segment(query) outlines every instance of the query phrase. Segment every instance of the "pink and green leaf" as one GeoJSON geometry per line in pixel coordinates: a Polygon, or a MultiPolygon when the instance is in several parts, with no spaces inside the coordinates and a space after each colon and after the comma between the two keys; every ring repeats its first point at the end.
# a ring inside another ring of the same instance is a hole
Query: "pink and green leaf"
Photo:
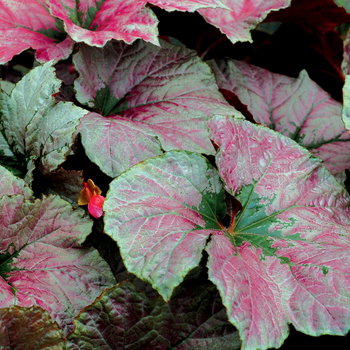
{"type": "Polygon", "coordinates": [[[226,189],[241,202],[243,209],[237,216],[230,235],[214,235],[207,248],[209,255],[209,277],[218,287],[232,323],[239,329],[244,348],[250,349],[259,348],[279,347],[288,333],[287,323],[293,323],[298,330],[314,336],[324,334],[346,334],[349,329],[350,312],[348,301],[349,277],[347,271],[349,263],[349,231],[350,227],[349,212],[350,197],[317,159],[293,141],[262,126],[255,126],[247,122],[217,116],[210,122],[211,136],[220,148],[217,158],[220,174],[226,185],[226,189]]]}
{"type": "Polygon", "coordinates": [[[234,43],[240,41],[247,41],[252,42],[250,31],[254,29],[260,23],[265,19],[269,12],[278,10],[289,6],[291,1],[291,0],[230,0],[222,0],[223,4],[227,6],[228,9],[215,8],[215,9],[210,8],[197,10],[204,17],[206,21],[218,28],[224,34],[234,43]]]}
{"type": "Polygon", "coordinates": [[[36,58],[41,62],[46,62],[52,60],[56,61],[67,58],[71,53],[73,48],[74,42],[71,38],[67,37],[59,20],[51,16],[44,0],[12,0],[10,1],[0,0],[0,65],[10,60],[16,55],[29,48],[36,50],[36,58]]]}
{"type": "Polygon", "coordinates": [[[33,193],[32,192],[25,182],[25,181],[13,175],[13,173],[8,170],[4,167],[0,165],[0,198],[6,195],[9,196],[19,194],[23,195],[26,199],[30,199],[31,198],[33,193]]]}
{"type": "Polygon", "coordinates": [[[152,284],[165,299],[169,300],[174,288],[181,282],[188,272],[199,264],[206,241],[213,229],[221,229],[218,220],[225,215],[225,194],[216,171],[205,158],[198,154],[181,151],[171,151],[160,156],[152,158],[138,164],[121,174],[116,180],[112,181],[103,208],[105,212],[105,232],[118,242],[123,260],[128,271],[133,273],[152,284]]]}
{"type": "Polygon", "coordinates": [[[16,306],[10,306],[12,307],[0,309],[0,330],[1,334],[0,341],[0,347],[4,349],[13,349],[30,350],[34,349],[43,350],[48,349],[57,350],[61,350],[65,349],[65,341],[63,337],[62,331],[58,326],[56,322],[53,322],[48,312],[37,306],[33,306],[28,308],[16,306]]]}
{"type": "Polygon", "coordinates": [[[71,330],[74,316],[96,298],[104,288],[113,285],[115,280],[106,262],[101,258],[96,250],[80,247],[82,243],[91,231],[92,221],[84,215],[81,209],[74,211],[70,205],[58,197],[51,196],[33,201],[27,200],[21,195],[3,196],[0,201],[0,230],[1,234],[0,253],[0,307],[9,307],[14,304],[25,307],[36,305],[41,307],[48,311],[53,319],[61,326],[65,333],[71,330]]]}
{"type": "Polygon", "coordinates": [[[298,330],[311,335],[332,334],[340,335],[348,333],[350,322],[350,310],[347,291],[350,287],[349,266],[350,198],[345,190],[323,166],[321,162],[293,140],[263,126],[256,126],[246,121],[229,117],[216,116],[210,122],[211,138],[219,147],[216,160],[225,189],[241,203],[242,207],[229,229],[225,229],[221,223],[226,210],[225,195],[215,169],[199,155],[182,151],[172,151],[139,163],[112,181],[105,203],[105,231],[119,244],[124,262],[129,271],[150,282],[167,301],[172,291],[182,280],[185,274],[198,263],[203,247],[209,253],[209,277],[219,290],[231,322],[239,329],[243,349],[279,347],[288,335],[288,323],[292,323],[298,330]]]}
{"type": "Polygon", "coordinates": [[[64,22],[65,29],[72,39],[77,42],[84,42],[89,45],[101,47],[105,45],[108,41],[114,39],[123,41],[129,44],[139,38],[153,43],[158,45],[158,21],[155,15],[149,8],[145,7],[145,1],[141,0],[82,0],[78,1],[66,0],[47,0],[51,14],[64,22]]]}
{"type": "Polygon", "coordinates": [[[240,114],[227,103],[219,92],[213,75],[208,66],[199,59],[194,51],[162,42],[162,48],[140,41],[132,45],[127,45],[121,42],[110,42],[102,49],[81,45],[79,52],[74,57],[74,63],[80,77],[75,81],[76,97],[80,102],[97,109],[105,118],[93,112],[80,120],[81,124],[77,131],[82,133],[82,142],[89,158],[97,164],[107,175],[114,177],[138,162],[159,154],[164,150],[183,149],[214,155],[214,149],[208,136],[207,123],[208,119],[217,112],[226,115],[240,114]],[[91,70],[91,62],[96,62],[95,68],[91,70]]]}
{"type": "Polygon", "coordinates": [[[350,137],[341,119],[342,104],[336,101],[325,91],[310,79],[306,71],[302,71],[297,79],[274,73],[264,69],[239,61],[228,59],[226,60],[213,60],[209,63],[215,75],[219,88],[231,91],[245,104],[257,123],[267,126],[291,138],[310,151],[314,155],[322,159],[326,168],[335,176],[340,179],[344,178],[344,169],[350,169],[350,137]]]}
{"type": "MultiPolygon", "coordinates": [[[[142,0],[81,0],[77,1],[69,0],[48,0],[48,4],[52,15],[63,21],[66,30],[73,40],[77,42],[83,42],[92,46],[103,47],[108,41],[113,39],[120,40],[130,44],[137,39],[141,39],[159,46],[157,26],[158,22],[157,18],[151,10],[146,5],[148,1],[142,0]]],[[[171,0],[163,1],[153,0],[148,3],[156,5],[169,11],[179,10],[192,12],[198,9],[208,7],[224,7],[220,0],[185,0],[177,1],[171,0]]]]}

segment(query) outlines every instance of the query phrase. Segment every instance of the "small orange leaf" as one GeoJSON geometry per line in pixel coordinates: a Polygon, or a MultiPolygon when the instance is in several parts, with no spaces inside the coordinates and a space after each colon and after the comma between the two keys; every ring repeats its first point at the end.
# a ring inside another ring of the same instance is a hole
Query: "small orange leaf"
{"type": "Polygon", "coordinates": [[[101,191],[99,187],[95,185],[93,181],[90,179],[88,179],[87,182],[84,182],[84,187],[80,193],[79,196],[78,201],[78,205],[87,205],[90,201],[93,196],[97,195],[101,195],[101,191]]]}

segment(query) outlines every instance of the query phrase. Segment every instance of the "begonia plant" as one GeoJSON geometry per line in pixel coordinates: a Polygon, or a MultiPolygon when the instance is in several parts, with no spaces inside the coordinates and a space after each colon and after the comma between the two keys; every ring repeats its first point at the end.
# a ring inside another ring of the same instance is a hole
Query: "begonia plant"
{"type": "Polygon", "coordinates": [[[46,0],[0,0],[0,347],[27,349],[169,349],[246,350],[299,347],[304,343],[342,348],[349,347],[350,305],[350,8],[344,0],[46,0]]]}

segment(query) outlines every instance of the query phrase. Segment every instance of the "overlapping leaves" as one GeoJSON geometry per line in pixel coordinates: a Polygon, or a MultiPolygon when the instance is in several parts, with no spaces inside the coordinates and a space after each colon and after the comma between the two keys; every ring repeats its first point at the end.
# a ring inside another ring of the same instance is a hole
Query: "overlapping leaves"
{"type": "MultiPolygon", "coordinates": [[[[46,62],[52,60],[57,61],[67,58],[71,53],[75,42],[84,42],[90,45],[102,47],[111,39],[122,40],[129,44],[139,38],[158,45],[158,20],[152,11],[146,5],[148,1],[140,0],[81,0],[77,1],[63,0],[0,0],[0,17],[1,21],[0,30],[0,63],[6,63],[15,55],[29,48],[35,49],[37,59],[41,62],[46,62]]],[[[201,8],[212,7],[210,8],[225,7],[220,0],[188,0],[176,1],[172,0],[164,1],[152,0],[151,3],[170,11],[178,10],[183,11],[194,11],[201,8]]]]}
{"type": "Polygon", "coordinates": [[[67,102],[60,102],[56,104],[53,95],[58,92],[61,82],[55,77],[53,64],[49,62],[41,66],[37,67],[27,74],[16,86],[12,91],[10,96],[4,92],[0,93],[1,130],[2,134],[1,142],[5,147],[0,157],[1,163],[10,169],[14,168],[19,173],[23,172],[22,176],[26,176],[26,181],[31,182],[31,173],[35,166],[39,167],[40,172],[45,176],[49,175],[51,171],[55,170],[66,158],[73,143],[73,135],[81,117],[86,114],[85,110],[67,102]]]}
{"type": "Polygon", "coordinates": [[[73,350],[90,348],[97,349],[112,349],[119,350],[131,348],[135,350],[150,349],[170,349],[187,350],[199,348],[204,349],[219,348],[223,350],[231,350],[240,348],[240,342],[234,327],[228,323],[226,313],[220,301],[220,297],[215,287],[210,283],[181,290],[176,293],[176,297],[167,304],[159,295],[152,300],[144,293],[137,292],[136,288],[128,281],[105,291],[95,302],[80,313],[75,320],[75,330],[67,338],[67,349],[73,350]]]}
{"type": "Polygon", "coordinates": [[[74,57],[74,63],[80,77],[74,82],[78,101],[94,108],[101,114],[91,113],[82,118],[78,130],[82,135],[82,141],[87,155],[94,162],[109,176],[114,177],[138,162],[161,153],[165,150],[183,149],[210,154],[215,152],[208,136],[207,121],[215,113],[230,115],[239,113],[224,100],[218,89],[209,67],[199,59],[194,51],[162,42],[162,48],[138,40],[133,46],[114,41],[109,43],[102,49],[81,45],[79,52],[74,57]],[[94,69],[91,69],[91,62],[94,62],[94,69]]]}
{"type": "Polygon", "coordinates": [[[224,229],[220,223],[225,212],[224,191],[216,171],[201,155],[179,151],[172,151],[136,165],[112,181],[105,203],[105,231],[118,242],[124,262],[129,271],[150,282],[167,301],[172,292],[189,270],[198,264],[203,248],[209,253],[209,277],[219,289],[230,320],[239,330],[244,349],[279,347],[288,334],[288,323],[293,323],[297,329],[310,335],[331,334],[347,334],[350,322],[350,310],[348,301],[350,256],[349,231],[350,226],[349,211],[350,197],[316,158],[292,140],[262,126],[256,126],[246,121],[217,116],[210,123],[211,137],[220,148],[216,158],[224,188],[241,202],[242,207],[230,229],[224,229]]]}
{"type": "Polygon", "coordinates": [[[15,304],[19,306],[30,307],[34,305],[40,306],[49,312],[52,318],[58,322],[65,332],[71,330],[73,318],[84,307],[93,301],[105,287],[113,285],[115,281],[106,262],[102,260],[97,251],[93,249],[82,248],[81,244],[91,231],[92,223],[81,209],[74,211],[70,204],[56,196],[49,196],[34,200],[27,199],[30,194],[23,181],[17,179],[1,166],[1,178],[6,180],[0,183],[0,192],[2,196],[0,202],[0,308],[9,307],[15,304]],[[21,181],[23,188],[22,194],[20,188],[21,181]]]}
{"type": "MultiPolygon", "coordinates": [[[[153,44],[158,45],[158,20],[154,14],[146,5],[148,1],[142,0],[81,0],[77,1],[65,0],[48,0],[51,14],[63,21],[67,32],[76,42],[83,42],[89,45],[103,47],[109,40],[114,39],[121,40],[129,44],[140,38],[153,44]]],[[[149,2],[170,11],[176,10],[187,11],[193,11],[200,8],[207,7],[223,7],[222,3],[218,0],[199,0],[193,1],[189,0],[177,1],[172,0],[164,1],[153,0],[149,2]]]]}
{"type": "Polygon", "coordinates": [[[215,75],[219,88],[231,91],[245,104],[257,123],[264,125],[293,139],[312,153],[323,160],[326,167],[333,175],[340,179],[345,179],[344,169],[350,169],[350,137],[341,119],[342,104],[336,101],[326,92],[309,78],[306,71],[302,71],[297,79],[273,73],[269,71],[246,63],[228,59],[228,60],[214,60],[209,63],[215,75]]]}

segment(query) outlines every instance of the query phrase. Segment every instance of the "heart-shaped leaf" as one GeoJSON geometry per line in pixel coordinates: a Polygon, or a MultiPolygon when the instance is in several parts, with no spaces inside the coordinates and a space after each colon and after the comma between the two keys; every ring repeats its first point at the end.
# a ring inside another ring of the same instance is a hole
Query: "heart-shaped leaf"
{"type": "Polygon", "coordinates": [[[342,104],[336,101],[325,91],[310,79],[306,71],[302,71],[297,79],[270,72],[270,71],[239,61],[229,59],[227,60],[216,60],[210,61],[210,65],[216,77],[219,87],[233,92],[247,108],[257,122],[281,133],[291,138],[310,151],[314,155],[322,159],[327,169],[336,177],[344,180],[345,176],[344,169],[350,169],[350,137],[341,119],[342,104]]]}
{"type": "Polygon", "coordinates": [[[81,209],[74,211],[68,203],[56,196],[45,197],[41,200],[30,201],[25,199],[22,195],[2,196],[0,203],[0,296],[0,307],[8,307],[14,304],[27,307],[36,305],[46,309],[65,331],[71,330],[73,319],[80,310],[95,299],[105,287],[113,285],[115,281],[108,266],[100,257],[96,250],[82,248],[80,245],[91,231],[92,222],[88,217],[84,217],[81,209]]]}
{"type": "Polygon", "coordinates": [[[263,21],[269,12],[290,6],[291,0],[222,0],[223,4],[227,6],[228,9],[222,9],[220,8],[214,9],[209,8],[197,10],[205,19],[208,22],[216,27],[230,39],[232,43],[239,41],[247,41],[252,42],[250,31],[263,21]]]}
{"type": "Polygon", "coordinates": [[[0,330],[1,334],[0,339],[0,347],[3,349],[13,349],[30,350],[34,349],[41,350],[48,349],[57,350],[61,350],[65,349],[65,341],[63,338],[62,330],[58,326],[56,322],[53,322],[48,312],[36,306],[28,308],[16,306],[10,306],[12,307],[0,309],[0,330]]]}
{"type": "Polygon", "coordinates": [[[144,292],[139,293],[131,282],[125,282],[105,291],[94,303],[83,310],[75,320],[75,331],[67,337],[67,349],[74,350],[91,348],[92,349],[109,349],[122,350],[131,348],[135,350],[152,349],[176,349],[180,350],[201,349],[210,349],[219,348],[223,350],[230,350],[239,349],[240,341],[234,328],[227,321],[227,317],[216,288],[211,283],[181,290],[168,304],[159,295],[151,300],[144,292]]]}
{"type": "Polygon", "coordinates": [[[41,62],[46,62],[52,60],[57,61],[68,57],[71,53],[73,48],[74,42],[71,38],[67,37],[61,22],[57,19],[51,16],[46,5],[44,0],[0,0],[0,64],[3,64],[10,60],[16,55],[30,47],[36,50],[36,58],[41,62]]]}
{"type": "Polygon", "coordinates": [[[323,166],[320,161],[292,140],[263,126],[257,126],[244,120],[216,116],[210,121],[211,137],[220,149],[216,157],[221,177],[228,192],[239,200],[242,206],[230,228],[224,228],[221,223],[225,210],[224,193],[215,169],[199,154],[173,151],[138,164],[112,181],[105,203],[105,231],[118,243],[125,264],[129,271],[150,282],[167,301],[170,297],[174,287],[180,283],[186,273],[198,263],[201,251],[205,245],[209,256],[209,277],[218,288],[231,321],[239,330],[243,349],[264,349],[281,346],[288,333],[288,323],[293,323],[298,330],[314,336],[322,334],[346,334],[350,325],[350,307],[348,302],[350,255],[349,233],[350,229],[349,209],[350,199],[345,190],[323,166]],[[210,235],[210,243],[205,243],[210,235]]]}
{"type": "Polygon", "coordinates": [[[73,143],[73,134],[80,118],[88,112],[68,102],[60,102],[56,104],[53,95],[58,92],[61,82],[55,76],[51,61],[41,66],[37,67],[27,74],[23,78],[12,91],[10,96],[4,92],[0,93],[1,122],[4,139],[20,164],[26,168],[28,182],[30,181],[31,173],[35,160],[40,160],[40,172],[45,176],[58,167],[66,158],[73,143]]]}
{"type": "Polygon", "coordinates": [[[207,124],[208,118],[218,112],[225,115],[240,114],[227,103],[219,92],[213,75],[208,66],[199,59],[194,51],[162,42],[162,48],[140,41],[130,46],[117,41],[109,43],[102,49],[81,45],[79,52],[74,57],[74,63],[80,77],[74,82],[78,101],[99,110],[103,116],[92,113],[81,119],[81,125],[77,128],[82,135],[82,142],[89,158],[94,162],[109,176],[114,177],[138,162],[150,157],[160,154],[163,150],[184,149],[210,154],[215,152],[208,136],[207,124]],[[97,62],[92,71],[91,62],[97,62]]]}

